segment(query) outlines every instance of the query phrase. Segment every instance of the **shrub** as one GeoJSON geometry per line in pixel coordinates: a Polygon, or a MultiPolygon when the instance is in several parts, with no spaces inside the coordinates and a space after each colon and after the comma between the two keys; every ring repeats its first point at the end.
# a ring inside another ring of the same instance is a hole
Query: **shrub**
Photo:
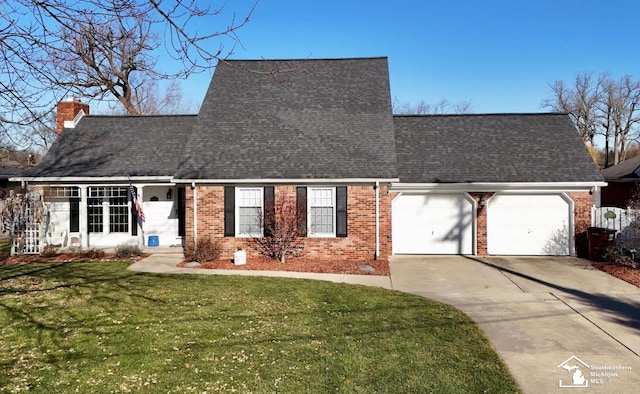
{"type": "Polygon", "coordinates": [[[103,249],[92,248],[84,251],[80,251],[79,255],[83,258],[92,260],[96,260],[101,259],[105,257],[105,253],[103,249]]]}
{"type": "Polygon", "coordinates": [[[634,268],[638,268],[638,263],[634,261],[633,253],[627,250],[620,246],[615,246],[605,250],[602,255],[603,260],[610,263],[620,265],[626,266],[634,268]]]}
{"type": "Polygon", "coordinates": [[[191,261],[204,262],[217,260],[220,256],[222,252],[222,248],[218,240],[214,240],[209,236],[205,236],[197,239],[197,243],[189,242],[185,244],[184,251],[185,259],[191,261]]]}
{"type": "Polygon", "coordinates": [[[53,257],[58,255],[58,249],[56,246],[52,245],[46,245],[43,249],[41,253],[41,256],[45,258],[53,257]]]}
{"type": "Polygon", "coordinates": [[[73,247],[69,247],[68,252],[71,254],[77,255],[81,255],[82,251],[81,247],[77,246],[71,246],[73,247]]]}
{"type": "Polygon", "coordinates": [[[142,253],[138,245],[124,244],[121,245],[118,245],[115,250],[115,256],[118,258],[129,258],[138,256],[142,253]]]}

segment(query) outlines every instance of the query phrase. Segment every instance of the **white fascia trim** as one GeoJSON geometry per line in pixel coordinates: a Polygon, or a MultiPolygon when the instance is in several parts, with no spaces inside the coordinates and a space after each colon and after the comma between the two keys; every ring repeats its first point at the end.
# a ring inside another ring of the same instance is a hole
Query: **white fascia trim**
{"type": "Polygon", "coordinates": [[[395,192],[427,192],[438,193],[461,192],[485,192],[508,191],[530,191],[534,190],[539,191],[589,191],[593,188],[606,186],[607,182],[533,182],[511,183],[494,183],[470,182],[468,183],[393,183],[388,191],[395,192]]]}
{"type": "Polygon", "coordinates": [[[133,182],[173,182],[173,178],[170,176],[135,176],[129,177],[125,176],[109,177],[18,177],[9,178],[10,181],[44,182],[62,182],[85,183],[108,182],[123,182],[128,183],[130,179],[133,182]]]}
{"type": "Polygon", "coordinates": [[[383,183],[389,183],[398,182],[399,178],[329,178],[301,179],[293,178],[289,179],[271,178],[265,178],[261,179],[173,179],[172,181],[176,183],[189,183],[212,184],[296,184],[300,185],[307,184],[333,184],[356,183],[374,183],[378,182],[383,183]]]}

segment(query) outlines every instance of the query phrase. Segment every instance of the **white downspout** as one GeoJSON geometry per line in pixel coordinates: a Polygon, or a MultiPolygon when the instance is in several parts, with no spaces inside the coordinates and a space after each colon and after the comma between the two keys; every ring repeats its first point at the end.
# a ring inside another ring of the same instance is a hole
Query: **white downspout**
{"type": "Polygon", "coordinates": [[[379,220],[379,183],[377,180],[374,187],[375,191],[375,222],[376,230],[375,228],[376,240],[376,246],[374,259],[377,260],[380,254],[380,237],[379,233],[380,229],[379,220]]]}
{"type": "Polygon", "coordinates": [[[192,185],[191,185],[193,193],[193,222],[194,220],[193,227],[193,231],[194,245],[196,244],[197,240],[197,235],[198,231],[197,226],[197,191],[195,182],[192,182],[192,185]]]}

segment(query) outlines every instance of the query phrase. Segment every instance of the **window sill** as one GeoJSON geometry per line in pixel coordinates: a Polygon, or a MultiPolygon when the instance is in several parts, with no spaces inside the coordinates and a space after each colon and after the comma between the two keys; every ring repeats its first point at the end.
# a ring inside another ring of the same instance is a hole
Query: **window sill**
{"type": "Polygon", "coordinates": [[[308,234],[307,238],[337,238],[335,234],[326,234],[319,233],[315,234],[308,234]]]}
{"type": "Polygon", "coordinates": [[[237,234],[232,237],[234,238],[261,238],[265,236],[262,234],[237,234]]]}

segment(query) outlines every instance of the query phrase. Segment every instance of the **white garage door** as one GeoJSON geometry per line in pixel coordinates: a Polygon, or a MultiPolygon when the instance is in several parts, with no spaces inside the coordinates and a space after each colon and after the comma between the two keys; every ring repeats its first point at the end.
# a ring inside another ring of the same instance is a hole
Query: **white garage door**
{"type": "Polygon", "coordinates": [[[570,218],[570,204],[566,197],[559,195],[504,195],[496,194],[488,201],[487,224],[487,231],[488,253],[499,255],[569,255],[570,239],[569,234],[570,218]]]}
{"type": "Polygon", "coordinates": [[[422,195],[402,194],[393,201],[392,222],[392,246],[394,254],[473,254],[473,207],[469,199],[463,195],[421,194],[422,195]]]}

